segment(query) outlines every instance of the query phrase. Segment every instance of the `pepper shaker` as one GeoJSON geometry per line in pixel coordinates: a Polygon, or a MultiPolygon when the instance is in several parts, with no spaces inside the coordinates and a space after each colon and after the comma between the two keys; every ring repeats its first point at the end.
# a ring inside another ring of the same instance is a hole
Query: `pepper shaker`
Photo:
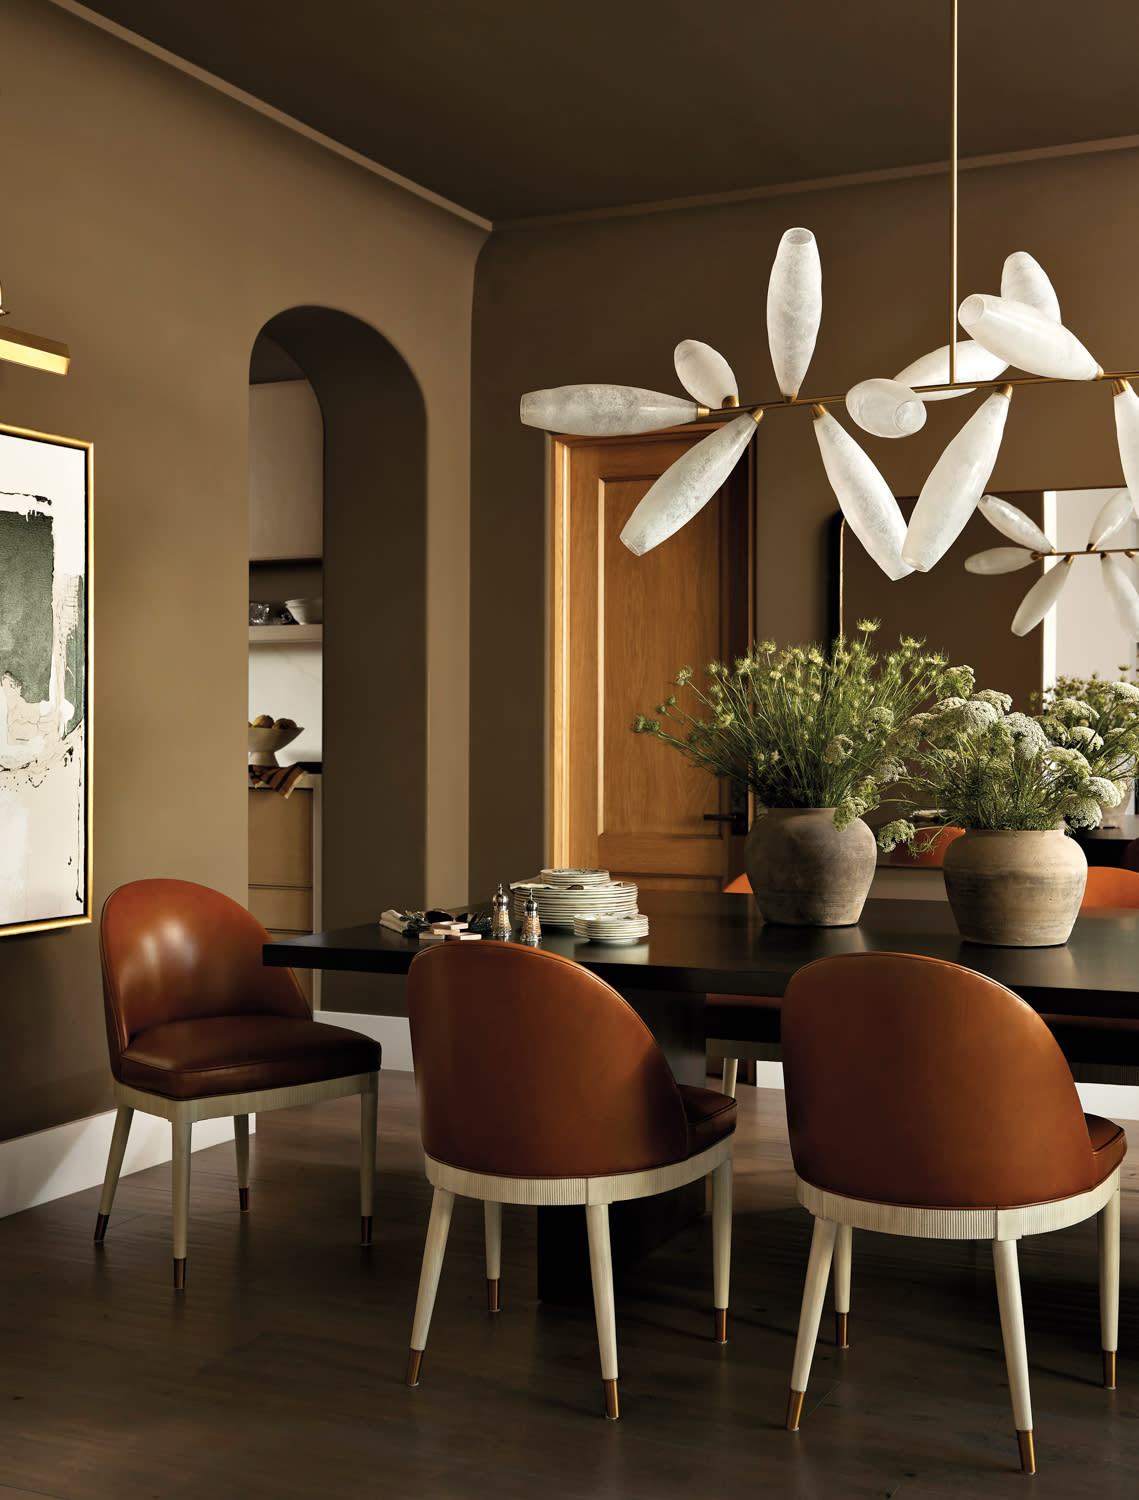
{"type": "Polygon", "coordinates": [[[492,896],[491,907],[491,939],[508,940],[512,937],[512,926],[509,905],[509,896],[504,892],[500,882],[496,893],[492,896]]]}
{"type": "Polygon", "coordinates": [[[520,941],[532,946],[539,946],[541,939],[541,931],[538,901],[536,894],[531,887],[526,897],[522,930],[520,941]]]}

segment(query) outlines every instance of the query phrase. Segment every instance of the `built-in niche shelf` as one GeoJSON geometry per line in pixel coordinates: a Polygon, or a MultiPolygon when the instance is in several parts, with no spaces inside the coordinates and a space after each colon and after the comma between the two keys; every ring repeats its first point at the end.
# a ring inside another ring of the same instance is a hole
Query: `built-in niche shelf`
{"type": "Polygon", "coordinates": [[[323,625],[317,624],[268,625],[248,627],[250,645],[274,645],[321,644],[323,637],[323,625]]]}

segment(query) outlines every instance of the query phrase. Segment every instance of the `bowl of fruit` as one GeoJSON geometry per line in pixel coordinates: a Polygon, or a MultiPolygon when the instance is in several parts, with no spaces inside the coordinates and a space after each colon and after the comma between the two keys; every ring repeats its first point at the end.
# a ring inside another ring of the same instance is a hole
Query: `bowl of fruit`
{"type": "Polygon", "coordinates": [[[274,767],[278,765],[275,752],[293,741],[303,732],[303,728],[288,718],[274,719],[266,714],[262,714],[248,724],[249,765],[274,767]]]}

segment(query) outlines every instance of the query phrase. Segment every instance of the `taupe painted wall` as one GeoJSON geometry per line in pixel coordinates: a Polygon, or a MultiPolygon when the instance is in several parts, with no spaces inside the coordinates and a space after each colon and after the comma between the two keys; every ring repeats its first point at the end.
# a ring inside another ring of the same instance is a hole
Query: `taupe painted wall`
{"type": "MultiPolygon", "coordinates": [[[[545,608],[546,509],[545,440],[517,423],[518,397],[530,389],[592,380],[678,391],[670,362],[678,339],[701,338],[721,350],[736,368],[744,400],[776,395],[766,349],[765,298],[770,264],[783,229],[800,223],[815,230],[823,258],[824,318],[806,394],[840,393],[859,378],[891,374],[948,338],[948,180],[943,176],[813,193],[723,207],[494,234],[479,260],[474,313],[472,486],[472,660],[494,668],[472,678],[471,892],[483,895],[499,880],[532,873],[544,856],[545,608]]],[[[1004,254],[1021,247],[1034,253],[1053,277],[1068,322],[1108,370],[1139,361],[1139,297],[1133,288],[1133,243],[1139,227],[1139,154],[1129,151],[965,172],[961,179],[960,291],[997,290],[1004,254]]],[[[806,413],[776,412],[764,420],[757,442],[757,632],[785,641],[822,636],[827,628],[826,522],[834,510],[806,413]]],[[[1016,395],[992,487],[1025,490],[1120,484],[1108,387],[1029,391],[1016,395]]],[[[899,494],[915,494],[943,445],[975,404],[968,398],[934,407],[922,435],[900,442],[864,439],[899,494]]]]}
{"type": "MultiPolygon", "coordinates": [[[[14,324],[70,343],[73,371],[64,380],[0,364],[0,421],[93,440],[95,447],[95,909],[112,887],[136,876],[164,873],[200,880],[241,898],[246,884],[246,441],[249,353],[260,327],[285,308],[317,304],[348,312],[379,330],[407,362],[427,409],[427,606],[406,630],[426,640],[428,829],[422,859],[429,900],[449,900],[466,889],[467,607],[469,333],[473,271],[482,231],[344,162],[40,0],[8,0],[4,7],[0,147],[4,227],[0,275],[14,324]]],[[[82,929],[0,940],[0,1139],[94,1112],[110,1103],[95,930],[82,929]]],[[[370,667],[361,687],[383,692],[383,659],[400,641],[362,641],[370,667]]]]}

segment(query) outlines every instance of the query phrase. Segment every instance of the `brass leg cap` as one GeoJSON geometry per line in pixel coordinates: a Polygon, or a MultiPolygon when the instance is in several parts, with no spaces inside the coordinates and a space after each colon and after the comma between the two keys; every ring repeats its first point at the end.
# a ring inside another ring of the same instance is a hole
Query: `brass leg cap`
{"type": "Polygon", "coordinates": [[[835,1339],[837,1347],[844,1349],[849,1348],[849,1312],[835,1312],[835,1339]]]}
{"type": "Polygon", "coordinates": [[[727,1314],[727,1308],[715,1308],[715,1341],[719,1344],[725,1344],[727,1341],[727,1328],[726,1324],[727,1314]]]}
{"type": "Polygon", "coordinates": [[[789,1399],[785,1426],[787,1431],[798,1431],[805,1393],[791,1389],[789,1393],[789,1399]]]}
{"type": "Polygon", "coordinates": [[[418,1385],[423,1354],[423,1350],[410,1349],[409,1353],[406,1377],[406,1384],[413,1387],[418,1385]]]}
{"type": "Polygon", "coordinates": [[[605,1396],[606,1416],[608,1420],[619,1420],[618,1385],[617,1379],[603,1380],[605,1396]]]}
{"type": "Polygon", "coordinates": [[[1116,1350],[1103,1350],[1103,1384],[1106,1389],[1116,1389],[1116,1350]]]}
{"type": "Polygon", "coordinates": [[[499,1296],[499,1278],[487,1278],[486,1284],[487,1292],[487,1306],[489,1312],[496,1313],[500,1311],[499,1296]]]}
{"type": "Polygon", "coordinates": [[[239,1187],[239,1210],[242,1212],[247,1212],[249,1208],[249,1187],[239,1187]]]}
{"type": "Polygon", "coordinates": [[[98,1213],[94,1234],[94,1243],[100,1243],[104,1240],[109,1220],[109,1214],[98,1213]]]}
{"type": "Polygon", "coordinates": [[[373,1215],[365,1215],[361,1217],[361,1244],[368,1245],[372,1244],[373,1238],[373,1215]]]}
{"type": "Polygon", "coordinates": [[[173,1259],[173,1281],[174,1289],[179,1291],[184,1290],[186,1282],[186,1257],[173,1259]]]}
{"type": "Polygon", "coordinates": [[[1033,1437],[1033,1430],[1018,1430],[1017,1434],[1020,1453],[1022,1471],[1027,1474],[1034,1474],[1036,1470],[1033,1437]]]}

